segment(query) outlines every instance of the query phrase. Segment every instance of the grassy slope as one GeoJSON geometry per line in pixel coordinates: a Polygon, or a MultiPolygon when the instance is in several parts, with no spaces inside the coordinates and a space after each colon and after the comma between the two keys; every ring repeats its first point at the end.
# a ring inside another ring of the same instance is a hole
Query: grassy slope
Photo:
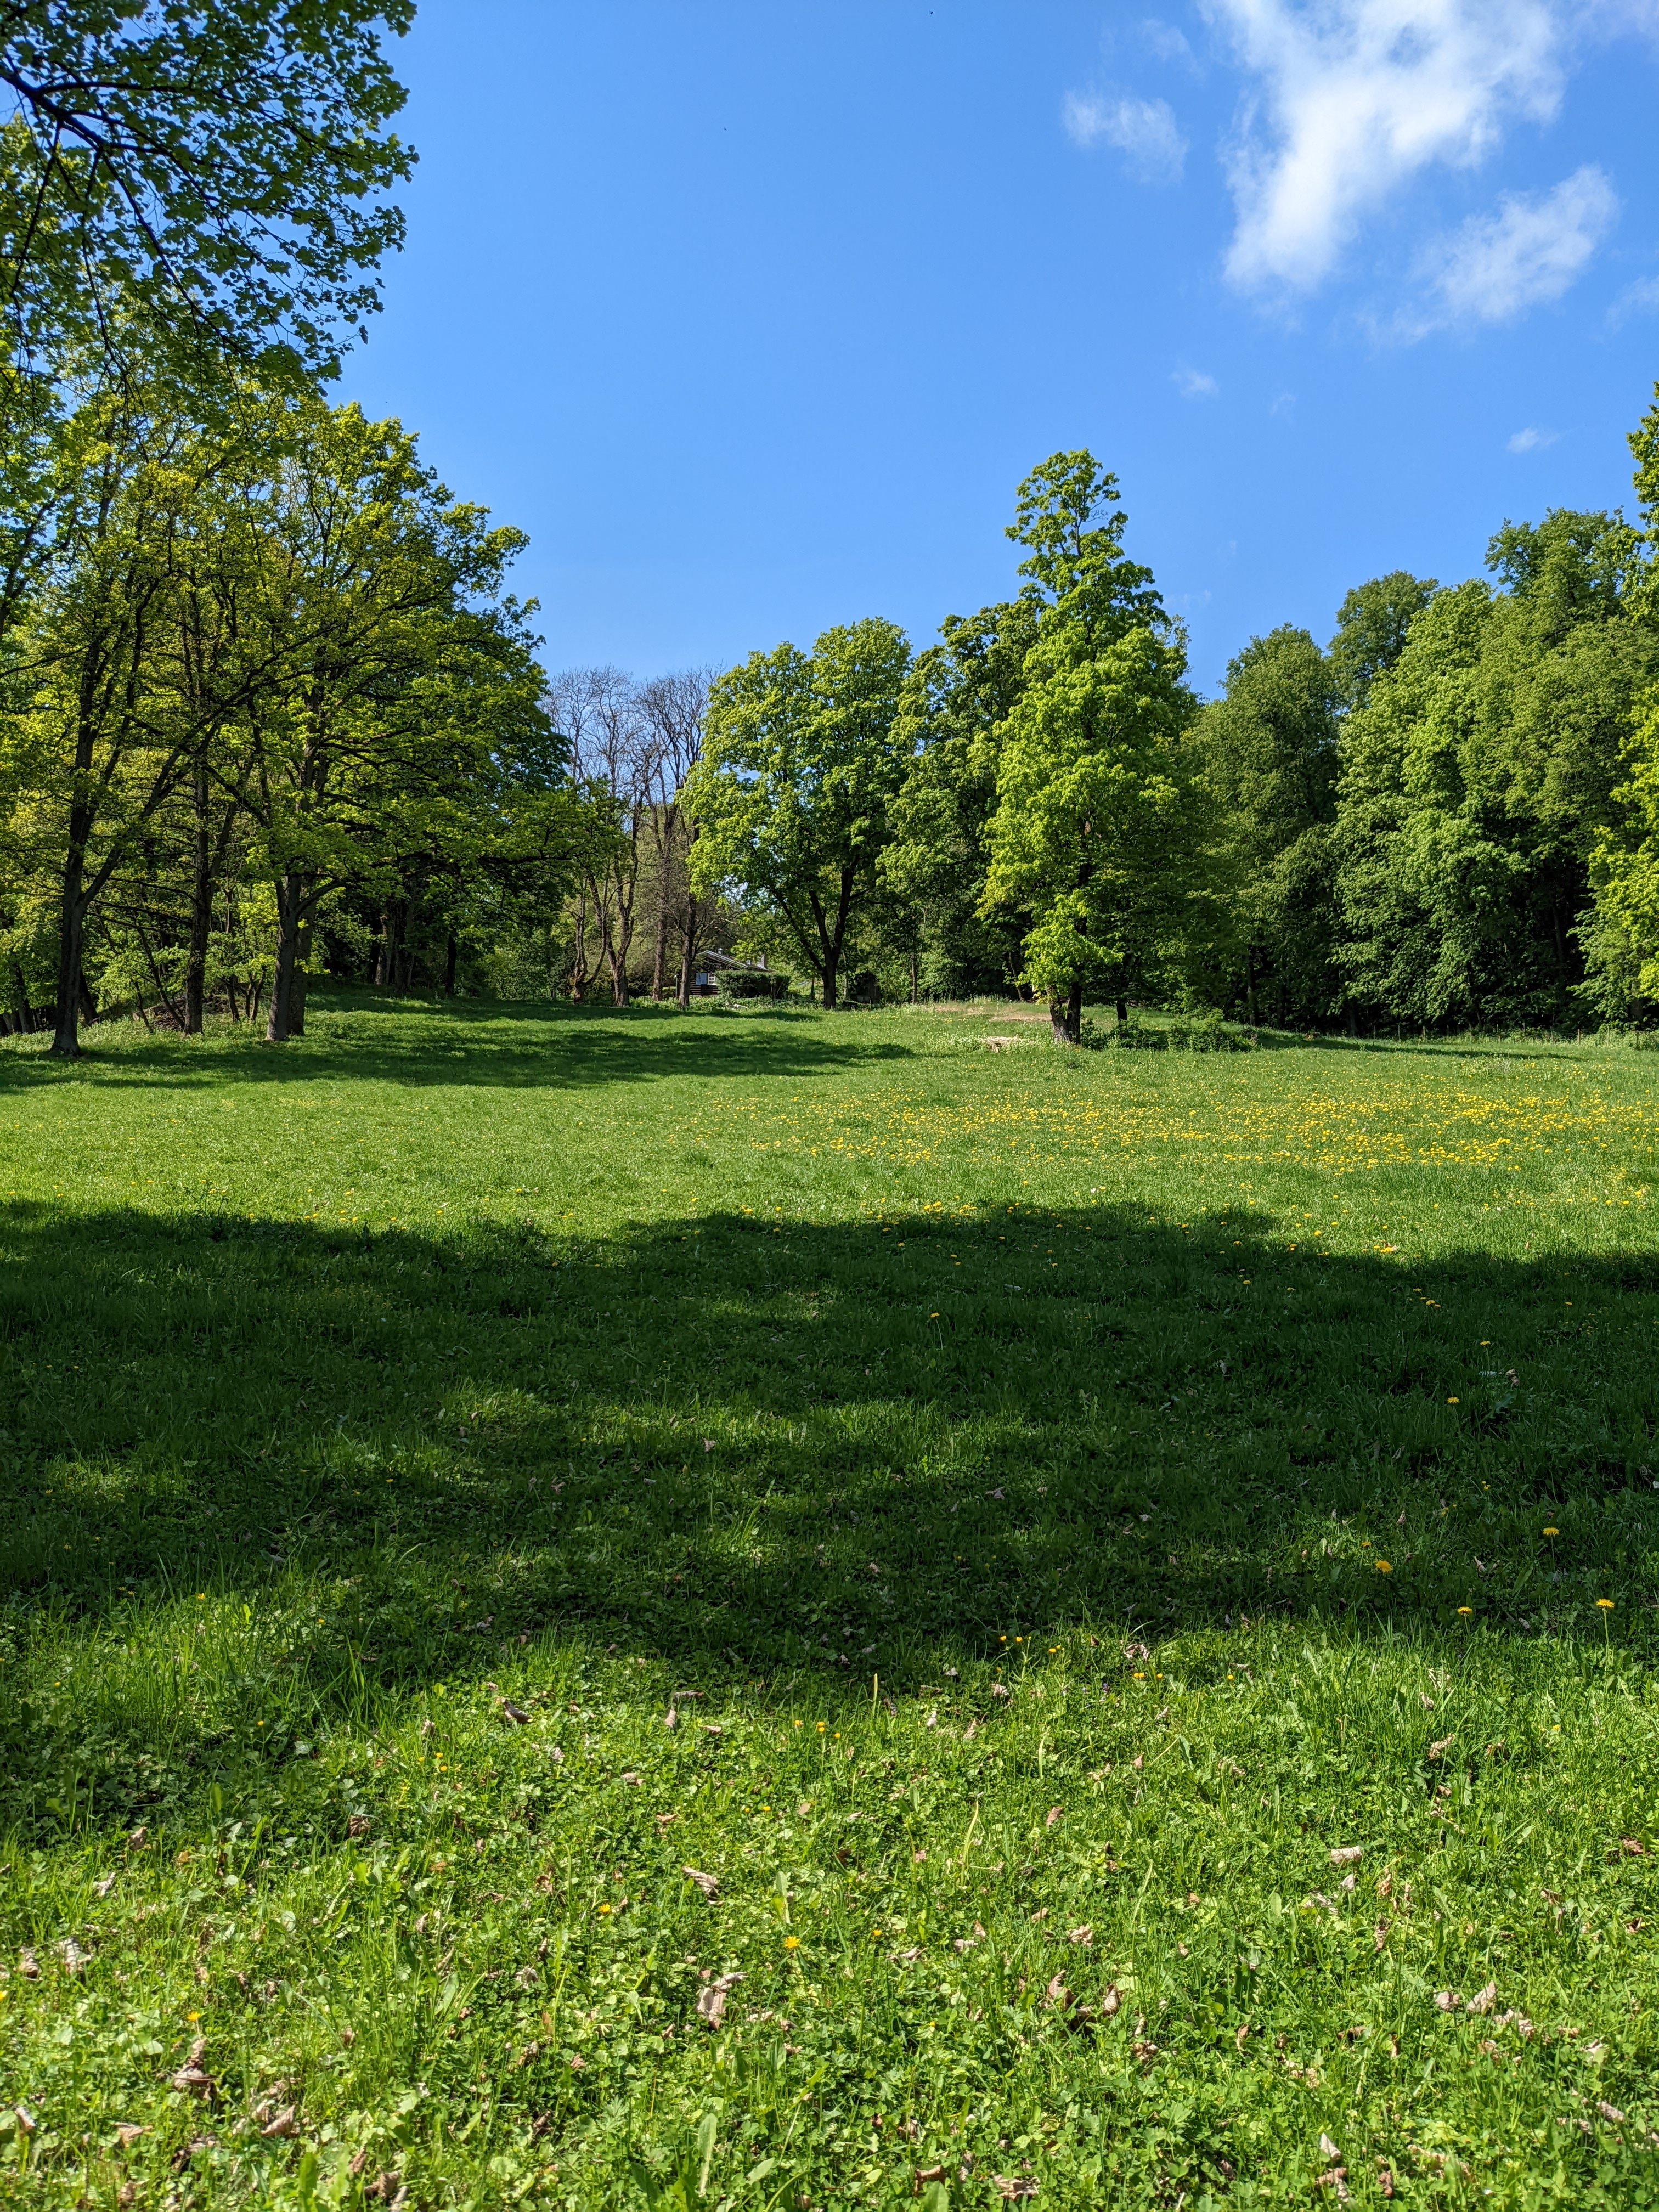
{"type": "Polygon", "coordinates": [[[1288,1048],[1224,1058],[983,1050],[984,1018],[427,1011],[335,1001],[301,1045],[106,1037],[75,1071],[0,1047],[0,2197],[70,2204],[341,2201],[780,2205],[911,2203],[919,2168],[937,2206],[994,2203],[1030,2179],[1053,2205],[1304,2203],[1337,2167],[1352,2203],[1638,2204],[1652,2201],[1656,1972],[1656,1139],[1654,1060],[1583,1048],[1288,1048]],[[732,1974],[717,2030],[696,2000],[732,1974]]]}

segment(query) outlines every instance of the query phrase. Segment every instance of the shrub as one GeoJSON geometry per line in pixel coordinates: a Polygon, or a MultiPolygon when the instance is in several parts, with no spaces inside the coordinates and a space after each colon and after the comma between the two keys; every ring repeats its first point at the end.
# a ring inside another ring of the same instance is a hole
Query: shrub
{"type": "Polygon", "coordinates": [[[780,971],[763,972],[726,970],[718,975],[718,988],[723,996],[736,1000],[780,1000],[787,997],[793,978],[789,973],[780,971]]]}

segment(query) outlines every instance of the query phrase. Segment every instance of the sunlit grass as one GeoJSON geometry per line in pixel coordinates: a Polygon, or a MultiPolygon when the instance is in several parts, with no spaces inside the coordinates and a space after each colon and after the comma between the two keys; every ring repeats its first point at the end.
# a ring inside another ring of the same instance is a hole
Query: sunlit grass
{"type": "Polygon", "coordinates": [[[1051,2204],[1336,2201],[1431,2203],[1640,2204],[1651,2172],[1656,1438],[1654,1055],[1535,1044],[1060,1054],[994,1012],[618,1017],[338,1001],[298,1047],[103,1036],[73,1072],[0,1046],[0,1417],[8,1605],[0,1613],[0,2178],[21,2202],[637,2203],[992,2204],[1032,2184],[1051,2204]]]}

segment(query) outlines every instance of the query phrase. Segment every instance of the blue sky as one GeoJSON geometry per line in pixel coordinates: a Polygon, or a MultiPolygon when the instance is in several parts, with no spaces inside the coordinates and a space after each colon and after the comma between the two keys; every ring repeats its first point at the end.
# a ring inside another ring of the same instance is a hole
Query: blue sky
{"type": "Polygon", "coordinates": [[[1190,627],[1194,678],[1208,689],[1249,635],[1290,620],[1325,638],[1347,587],[1395,566],[1449,580],[1478,571],[1491,531],[1553,506],[1630,505],[1628,431],[1659,377],[1659,0],[1215,0],[1152,8],[1014,0],[428,0],[398,55],[420,168],[405,194],[410,243],[386,270],[386,308],[345,372],[343,392],[410,423],[451,487],[530,533],[519,582],[540,599],[549,666],[612,662],[641,674],[734,659],[871,613],[928,641],[941,619],[1012,592],[1015,552],[1002,536],[1019,477],[1054,449],[1086,445],[1121,477],[1133,550],[1190,627]]]}

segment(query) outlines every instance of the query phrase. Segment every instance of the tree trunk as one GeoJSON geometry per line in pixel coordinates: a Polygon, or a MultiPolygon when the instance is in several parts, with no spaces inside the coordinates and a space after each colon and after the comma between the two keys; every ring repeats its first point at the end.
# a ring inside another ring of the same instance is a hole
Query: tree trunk
{"type": "Polygon", "coordinates": [[[265,1041],[273,1044],[288,1041],[290,1032],[290,1009],[291,992],[296,962],[301,896],[298,878],[290,874],[281,878],[276,886],[277,910],[277,943],[270,1004],[265,1041]]]}
{"type": "Polygon", "coordinates": [[[307,966],[312,946],[312,925],[307,918],[300,923],[295,933],[295,954],[289,987],[289,1034],[290,1037],[302,1036],[305,1032],[306,1000],[308,979],[307,966]]]}
{"type": "Polygon", "coordinates": [[[210,832],[210,788],[205,771],[198,768],[193,779],[194,826],[191,923],[185,983],[183,1025],[185,1035],[200,1035],[203,1029],[206,958],[211,926],[212,878],[210,832]]]}
{"type": "Polygon", "coordinates": [[[605,952],[611,971],[614,1006],[625,1008],[631,1004],[627,974],[627,963],[633,933],[631,911],[618,910],[614,935],[610,927],[608,915],[604,941],[605,952]]]}
{"type": "Polygon", "coordinates": [[[401,945],[404,902],[389,898],[384,912],[382,940],[378,953],[374,981],[379,987],[390,989],[397,988],[398,963],[401,945]]]}
{"type": "Polygon", "coordinates": [[[916,1004],[918,997],[918,957],[916,949],[913,945],[910,951],[909,961],[910,979],[909,999],[911,1004],[916,1004]]]}
{"type": "Polygon", "coordinates": [[[1255,975],[1255,963],[1253,951],[1246,950],[1246,1005],[1249,1021],[1252,1027],[1257,1026],[1257,1009],[1255,975]]]}
{"type": "Polygon", "coordinates": [[[698,916],[698,902],[688,896],[685,919],[682,932],[682,947],[677,998],[679,1010],[688,1012],[694,970],[698,916]]]}
{"type": "Polygon", "coordinates": [[[33,1034],[35,1029],[30,1006],[27,983],[19,962],[13,960],[12,970],[18,994],[18,1023],[21,1034],[33,1034]]]}
{"type": "Polygon", "coordinates": [[[1120,997],[1115,1001],[1115,1016],[1117,1026],[1120,1030],[1127,1026],[1128,1017],[1128,1010],[1126,999],[1120,997]]]}
{"type": "Polygon", "coordinates": [[[88,754],[87,763],[76,760],[77,795],[71,805],[62,878],[59,955],[54,1036],[51,1050],[53,1056],[76,1057],[80,1050],[78,1024],[85,915],[83,891],[85,853],[93,823],[92,805],[77,793],[90,760],[90,739],[82,748],[88,754]]]}
{"type": "Polygon", "coordinates": [[[668,933],[668,917],[665,902],[659,897],[651,993],[653,1002],[660,1002],[663,996],[668,933]]]}
{"type": "Polygon", "coordinates": [[[447,939],[443,990],[445,997],[453,998],[455,994],[459,948],[457,938],[451,933],[447,939]]]}
{"type": "Polygon", "coordinates": [[[1051,999],[1049,1009],[1053,1042],[1058,1045],[1075,1045],[1079,1042],[1083,991],[1081,981],[1073,983],[1065,1000],[1051,999]]]}

